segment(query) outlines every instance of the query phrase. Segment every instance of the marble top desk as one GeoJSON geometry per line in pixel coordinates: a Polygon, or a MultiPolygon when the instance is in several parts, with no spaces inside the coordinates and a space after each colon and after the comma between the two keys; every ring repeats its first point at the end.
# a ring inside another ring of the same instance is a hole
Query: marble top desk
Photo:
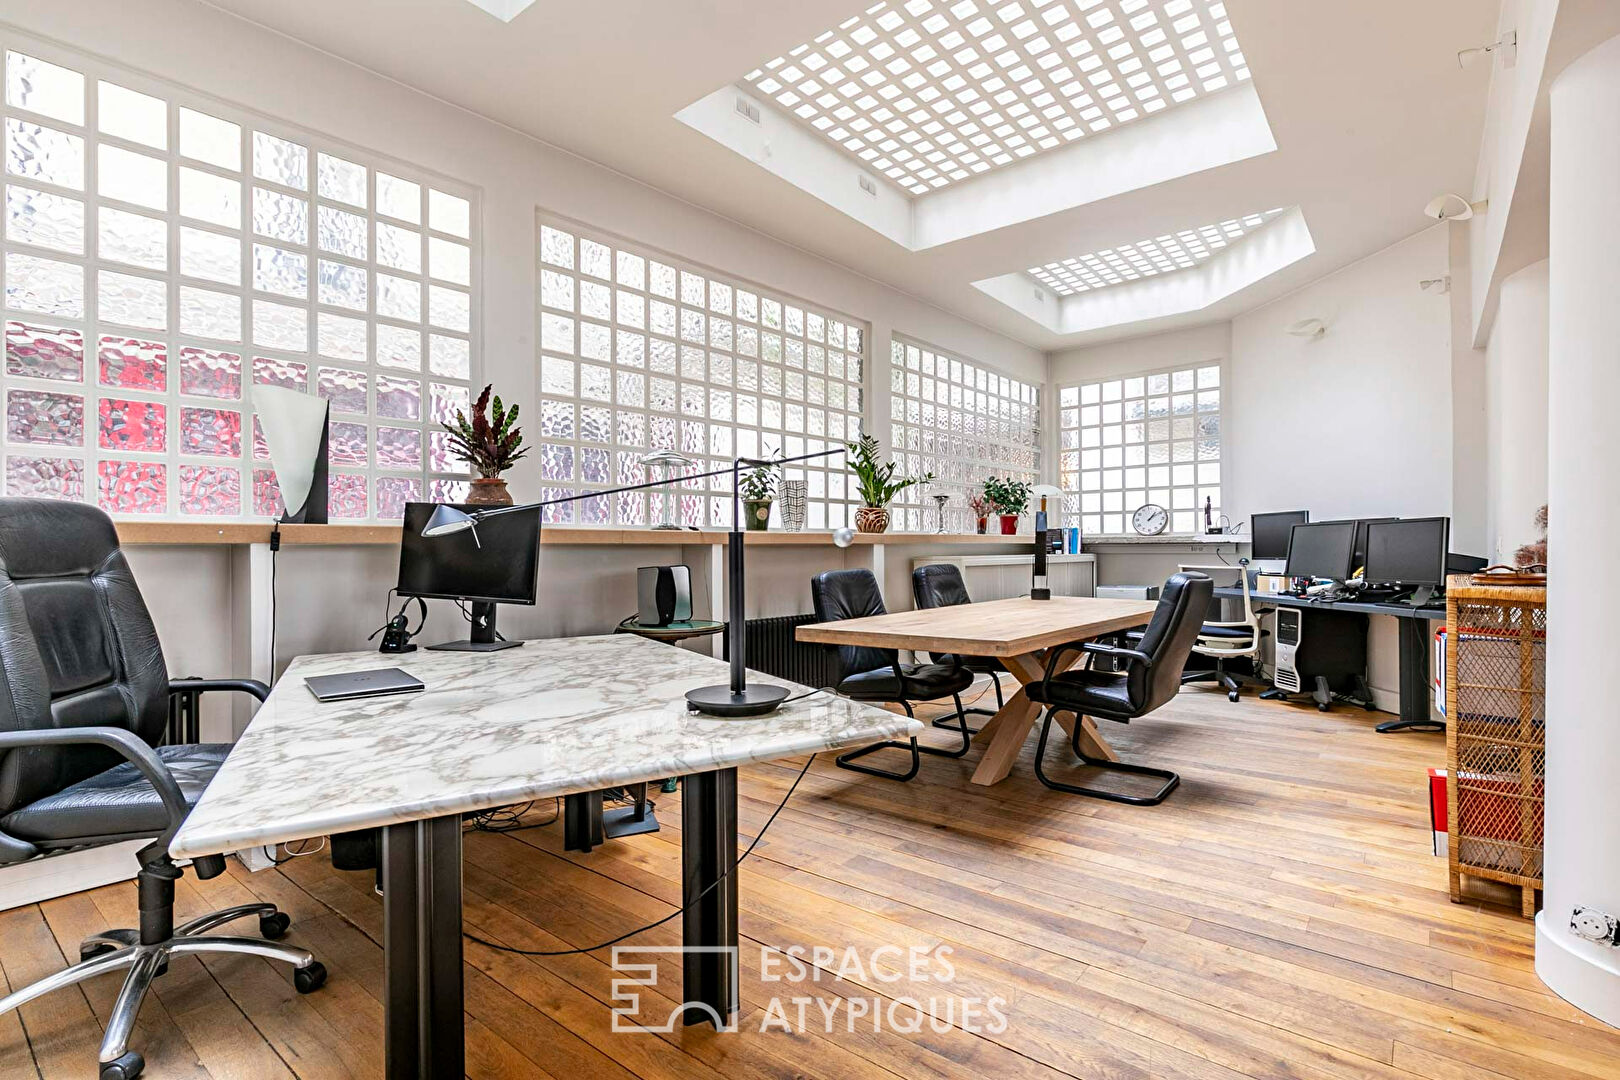
{"type": "Polygon", "coordinates": [[[395,658],[368,652],[299,657],[290,665],[170,845],[175,857],[190,857],[370,827],[382,827],[387,1077],[393,1080],[464,1075],[461,910],[461,814],[497,806],[683,774],[684,942],[708,950],[685,955],[685,1022],[729,1023],[737,1010],[736,765],[910,736],[921,724],[874,707],[820,693],[758,718],[722,719],[687,712],[685,690],[726,680],[729,668],[720,660],[628,635],[528,641],[522,648],[489,653],[423,652],[395,658]],[[303,685],[306,676],[362,670],[397,665],[426,684],[422,693],[322,704],[303,685]]]}

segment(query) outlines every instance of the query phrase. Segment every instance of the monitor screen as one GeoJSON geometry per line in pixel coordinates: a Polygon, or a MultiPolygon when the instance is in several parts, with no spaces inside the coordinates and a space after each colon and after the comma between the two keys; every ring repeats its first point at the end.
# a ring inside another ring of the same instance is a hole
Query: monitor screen
{"type": "Polygon", "coordinates": [[[1449,517],[1434,517],[1373,524],[1369,527],[1365,578],[1369,583],[1397,583],[1416,586],[1440,586],[1444,584],[1449,537],[1449,517]]]}
{"type": "Polygon", "coordinates": [[[1309,522],[1309,511],[1293,511],[1259,514],[1253,515],[1250,522],[1252,546],[1251,555],[1252,559],[1282,559],[1287,556],[1292,526],[1309,522]]]}
{"type": "Polygon", "coordinates": [[[1294,525],[1292,529],[1287,556],[1286,574],[1291,577],[1325,578],[1343,581],[1348,576],[1356,529],[1354,521],[1294,525]]]}
{"type": "Polygon", "coordinates": [[[1356,530],[1354,548],[1350,565],[1350,571],[1352,575],[1358,570],[1365,566],[1366,558],[1368,529],[1371,524],[1398,521],[1396,517],[1379,517],[1380,518],[1345,519],[1356,525],[1356,530]]]}
{"type": "MultiPolygon", "coordinates": [[[[529,605],[536,604],[541,507],[490,517],[471,529],[435,537],[420,535],[436,504],[408,502],[404,517],[397,592],[401,595],[529,605]]],[[[468,511],[489,508],[460,504],[456,508],[468,511]]]]}

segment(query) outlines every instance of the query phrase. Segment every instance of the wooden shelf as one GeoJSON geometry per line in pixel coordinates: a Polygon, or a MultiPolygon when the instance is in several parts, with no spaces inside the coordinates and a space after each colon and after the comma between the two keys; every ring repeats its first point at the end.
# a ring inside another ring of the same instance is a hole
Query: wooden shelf
{"type": "MultiPolygon", "coordinates": [[[[270,542],[271,524],[125,521],[116,522],[120,542],[127,545],[239,545],[270,542]]],[[[724,545],[729,533],[719,530],[664,530],[577,526],[549,526],[542,531],[543,545],[724,545]]],[[[399,526],[347,524],[302,525],[281,525],[282,546],[329,546],[398,545],[402,534],[399,526]]],[[[950,545],[1033,546],[1032,535],[904,533],[856,534],[855,545],[950,545]]],[[[751,532],[745,537],[749,546],[832,546],[832,537],[829,531],[795,532],[751,532]]]]}

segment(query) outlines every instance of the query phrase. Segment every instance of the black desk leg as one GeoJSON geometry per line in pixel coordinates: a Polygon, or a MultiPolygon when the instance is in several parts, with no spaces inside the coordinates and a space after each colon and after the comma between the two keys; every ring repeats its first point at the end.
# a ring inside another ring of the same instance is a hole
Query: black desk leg
{"type": "Polygon", "coordinates": [[[382,862],[385,951],[385,1073],[388,1080],[434,1080],[465,1075],[462,921],[462,853],[460,816],[449,816],[384,827],[382,862]]]}
{"type": "Polygon", "coordinates": [[[683,916],[684,969],[683,988],[685,1025],[708,1022],[720,1030],[732,1025],[739,1007],[738,960],[737,792],[737,770],[730,768],[686,776],[682,786],[683,904],[687,906],[683,916]]]}
{"type": "Polygon", "coordinates": [[[1379,724],[1376,729],[1380,734],[1408,730],[1445,731],[1444,723],[1430,719],[1430,702],[1432,691],[1430,672],[1430,651],[1432,643],[1428,620],[1398,616],[1399,641],[1400,719],[1379,724]]]}

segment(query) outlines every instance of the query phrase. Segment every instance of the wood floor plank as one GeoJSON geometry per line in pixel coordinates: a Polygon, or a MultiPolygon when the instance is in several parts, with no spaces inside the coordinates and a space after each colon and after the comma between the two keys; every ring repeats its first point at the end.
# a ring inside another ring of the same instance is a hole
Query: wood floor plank
{"type": "MultiPolygon", "coordinates": [[[[890,1080],[894,1078],[1046,1080],[1620,1080],[1620,1035],[1549,993],[1533,975],[1533,926],[1483,889],[1452,905],[1443,861],[1430,854],[1425,770],[1444,758],[1440,736],[1374,734],[1376,716],[1352,709],[1320,712],[1191,688],[1151,718],[1105,732],[1122,757],[1180,770],[1184,783],[1161,807],[1131,807],[1053,793],[1032,779],[1030,739],[1004,782],[988,790],[969,783],[982,750],[960,760],[929,758],[912,784],[855,775],[818,756],[739,875],[743,947],[739,1033],[684,1027],[663,1035],[612,1032],[615,972],[605,952],[534,958],[467,944],[468,1076],[482,1080],[890,1080]],[[867,955],[884,945],[951,961],[953,981],[927,988],[892,960],[850,969],[841,950],[867,955]],[[1004,1029],[964,1031],[956,1003],[989,996],[1006,1000],[1004,1029]],[[766,977],[788,948],[812,960],[814,982],[786,985],[766,977]],[[806,1002],[805,1030],[760,1029],[795,994],[806,1002]],[[918,1031],[847,1020],[866,1007],[918,1031]]],[[[296,996],[286,966],[246,957],[178,958],[158,984],[136,1035],[154,1078],[381,1077],[381,908],[370,874],[336,871],[320,853],[256,874],[234,862],[220,878],[178,884],[178,918],[254,899],[276,903],[295,920],[290,939],[315,951],[331,974],[320,994],[296,996]]],[[[661,831],[567,853],[557,824],[502,835],[468,832],[464,846],[468,930],[513,949],[579,949],[672,914],[682,901],[680,795],[656,795],[661,831]]],[[[0,1016],[0,1078],[89,1076],[115,976],[0,1016]]],[[[134,891],[127,883],[0,914],[0,978],[13,987],[76,959],[77,939],[95,929],[135,923],[134,891]]],[[[739,832],[747,846],[800,776],[801,759],[747,766],[739,774],[739,832]]],[[[676,919],[625,943],[659,948],[680,943],[676,919]]],[[[667,1010],[679,997],[678,964],[644,1000],[667,1010]]],[[[250,920],[225,932],[256,933],[250,920]]]]}

